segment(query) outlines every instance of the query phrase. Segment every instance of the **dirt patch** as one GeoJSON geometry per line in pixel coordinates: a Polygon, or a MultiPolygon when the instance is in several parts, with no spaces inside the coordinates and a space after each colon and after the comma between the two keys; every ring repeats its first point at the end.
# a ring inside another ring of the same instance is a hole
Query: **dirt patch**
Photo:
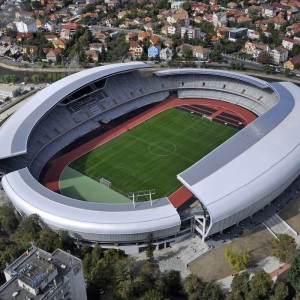
{"type": "MultiPolygon", "coordinates": [[[[194,274],[199,276],[202,280],[207,281],[213,281],[221,279],[230,275],[233,273],[231,269],[228,264],[224,254],[225,250],[226,244],[222,244],[221,246],[214,249],[195,260],[189,264],[189,270],[194,274]]],[[[261,227],[241,237],[235,239],[232,243],[233,246],[241,250],[249,251],[250,255],[250,265],[253,266],[265,258],[271,255],[271,241],[273,237],[269,231],[263,227],[261,227]]]]}
{"type": "Polygon", "coordinates": [[[300,233],[300,196],[298,196],[291,202],[287,205],[283,211],[279,213],[279,216],[289,224],[293,229],[297,231],[297,233],[300,233]]]}

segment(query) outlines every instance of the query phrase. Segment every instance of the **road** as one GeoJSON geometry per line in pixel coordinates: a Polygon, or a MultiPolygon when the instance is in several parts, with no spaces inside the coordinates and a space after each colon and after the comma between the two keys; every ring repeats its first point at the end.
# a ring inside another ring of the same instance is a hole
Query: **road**
{"type": "Polygon", "coordinates": [[[108,27],[100,25],[93,25],[89,26],[89,28],[92,32],[97,31],[114,32],[116,32],[126,34],[132,32],[134,32],[139,33],[143,31],[136,29],[123,29],[112,27],[108,27]]]}
{"type": "Polygon", "coordinates": [[[239,63],[243,63],[245,68],[247,69],[254,70],[262,70],[262,65],[256,62],[253,62],[246,60],[238,58],[235,58],[229,55],[223,54],[222,53],[222,57],[228,61],[228,65],[229,64],[232,62],[239,63]]]}

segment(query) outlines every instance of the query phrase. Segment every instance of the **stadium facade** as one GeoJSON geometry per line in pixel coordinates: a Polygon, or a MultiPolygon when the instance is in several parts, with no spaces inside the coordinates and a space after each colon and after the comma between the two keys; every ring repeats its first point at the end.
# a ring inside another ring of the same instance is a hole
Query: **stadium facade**
{"type": "Polygon", "coordinates": [[[117,64],[86,70],[72,75],[52,84],[39,92],[10,118],[0,129],[0,169],[3,173],[2,186],[16,209],[23,217],[37,213],[51,228],[68,230],[73,237],[80,241],[90,243],[98,243],[108,247],[117,245],[129,253],[142,251],[148,232],[153,233],[153,237],[161,249],[197,231],[204,239],[233,225],[254,214],[267,205],[279,195],[296,179],[300,172],[300,136],[299,125],[300,105],[298,98],[300,89],[290,82],[270,83],[245,75],[224,71],[201,69],[179,69],[145,73],[140,70],[150,67],[146,64],[138,62],[125,64],[117,64]],[[191,191],[199,203],[200,210],[183,213],[177,210],[167,197],[146,202],[131,204],[108,204],[92,203],[69,198],[48,189],[40,183],[43,170],[51,158],[80,137],[125,114],[150,104],[163,101],[171,95],[175,95],[179,98],[198,98],[213,99],[232,103],[250,110],[259,117],[209,154],[186,170],[177,175],[178,180],[191,191]]]}

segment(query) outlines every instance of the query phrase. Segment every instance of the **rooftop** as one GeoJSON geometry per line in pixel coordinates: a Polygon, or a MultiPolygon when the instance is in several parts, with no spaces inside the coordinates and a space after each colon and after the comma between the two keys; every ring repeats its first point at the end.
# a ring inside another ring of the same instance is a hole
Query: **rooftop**
{"type": "Polygon", "coordinates": [[[55,296],[53,295],[60,290],[58,288],[69,280],[65,277],[73,267],[74,270],[81,268],[81,261],[67,253],[59,249],[58,249],[51,254],[35,247],[33,247],[28,251],[27,251],[13,263],[5,269],[5,274],[8,281],[0,287],[0,299],[10,300],[11,299],[48,299],[47,295],[55,296]]]}

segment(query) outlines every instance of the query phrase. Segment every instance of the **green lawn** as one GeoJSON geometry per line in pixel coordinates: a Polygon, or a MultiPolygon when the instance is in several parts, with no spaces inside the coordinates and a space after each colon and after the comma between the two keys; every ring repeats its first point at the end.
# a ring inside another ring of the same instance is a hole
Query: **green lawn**
{"type": "Polygon", "coordinates": [[[126,194],[132,192],[149,189],[156,189],[156,193],[155,198],[169,195],[181,186],[180,182],[176,179],[176,175],[190,166],[210,152],[237,132],[237,130],[221,124],[204,120],[200,117],[178,109],[173,108],[163,112],[98,148],[83,156],[72,163],[70,167],[92,178],[97,180],[102,177],[112,182],[112,185],[115,190],[119,190],[126,194]]]}
{"type": "Polygon", "coordinates": [[[69,167],[65,168],[60,177],[60,190],[63,195],[71,197],[76,199],[99,203],[131,203],[132,201],[126,197],[118,193],[104,185],[93,179],[69,167]]]}

